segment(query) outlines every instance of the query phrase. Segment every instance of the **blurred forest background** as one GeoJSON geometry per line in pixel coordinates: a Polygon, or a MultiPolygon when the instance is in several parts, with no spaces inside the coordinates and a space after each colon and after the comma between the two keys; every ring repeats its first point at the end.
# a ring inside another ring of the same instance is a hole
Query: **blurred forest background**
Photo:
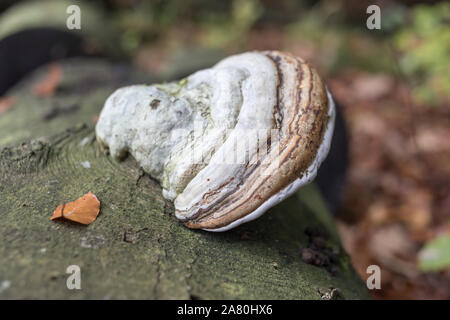
{"type": "MultiPolygon", "coordinates": [[[[249,50],[274,49],[289,51],[306,59],[319,71],[342,109],[347,125],[350,146],[348,178],[343,201],[336,218],[343,242],[362,278],[367,279],[366,267],[375,263],[382,269],[382,290],[372,290],[373,297],[381,299],[450,299],[450,19],[450,3],[445,1],[339,0],[307,1],[281,0],[235,0],[231,1],[181,0],[142,1],[136,0],[105,0],[95,2],[108,19],[108,24],[114,31],[114,54],[128,60],[149,74],[170,77],[183,72],[230,54],[249,50]],[[366,28],[367,6],[377,4],[381,9],[381,30],[370,30],[366,28]]],[[[0,5],[2,11],[16,1],[3,1],[0,5]]]]}

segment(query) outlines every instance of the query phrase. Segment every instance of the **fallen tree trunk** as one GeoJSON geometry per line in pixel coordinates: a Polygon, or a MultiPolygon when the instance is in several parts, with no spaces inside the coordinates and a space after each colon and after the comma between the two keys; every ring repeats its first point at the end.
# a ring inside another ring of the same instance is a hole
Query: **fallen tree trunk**
{"type": "Polygon", "coordinates": [[[16,100],[10,110],[0,115],[0,205],[0,298],[75,298],[102,299],[107,298],[186,299],[319,299],[330,287],[339,288],[340,297],[348,299],[369,298],[368,291],[351,266],[349,258],[342,248],[331,217],[314,185],[306,188],[274,208],[257,220],[225,233],[213,233],[187,229],[174,217],[172,204],[162,198],[160,186],[141,170],[131,156],[119,164],[104,154],[95,140],[93,117],[98,114],[107,96],[116,88],[128,83],[144,83],[146,78],[124,68],[93,60],[72,60],[62,64],[64,79],[51,97],[41,98],[32,94],[32,87],[45,78],[46,68],[42,69],[10,93],[16,100]],[[60,203],[74,200],[91,190],[101,202],[100,214],[93,224],[85,226],[66,221],[49,221],[53,211],[60,203]],[[66,268],[71,265],[79,265],[81,270],[81,290],[68,290],[66,268]]]}

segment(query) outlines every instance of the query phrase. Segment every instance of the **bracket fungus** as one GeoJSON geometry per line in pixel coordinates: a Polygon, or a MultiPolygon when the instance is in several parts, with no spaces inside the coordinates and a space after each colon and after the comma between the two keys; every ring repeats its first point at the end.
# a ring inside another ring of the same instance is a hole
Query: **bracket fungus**
{"type": "Polygon", "coordinates": [[[199,228],[210,231],[224,231],[256,218],[315,178],[318,168],[327,155],[332,137],[335,114],[334,103],[331,96],[315,70],[300,58],[287,53],[276,51],[259,51],[234,55],[224,59],[211,68],[199,71],[180,81],[153,85],[136,85],[118,89],[106,101],[96,126],[97,140],[110,150],[111,157],[119,159],[130,153],[147,173],[161,183],[164,198],[174,201],[176,217],[190,228],[199,228]]]}

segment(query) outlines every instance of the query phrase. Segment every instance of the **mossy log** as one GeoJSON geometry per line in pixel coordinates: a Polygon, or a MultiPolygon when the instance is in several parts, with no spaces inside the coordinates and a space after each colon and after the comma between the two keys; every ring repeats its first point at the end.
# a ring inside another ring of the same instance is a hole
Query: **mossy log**
{"type": "Polygon", "coordinates": [[[141,170],[131,156],[119,163],[104,154],[95,139],[93,118],[99,113],[107,96],[117,87],[130,83],[143,83],[152,81],[128,69],[93,60],[73,60],[62,63],[64,77],[53,96],[44,98],[34,96],[31,87],[47,75],[45,67],[8,93],[16,98],[14,106],[0,117],[0,298],[117,299],[318,299],[332,286],[340,289],[340,297],[347,299],[369,298],[368,291],[352,267],[349,258],[342,248],[331,217],[314,185],[304,189],[271,210],[259,219],[224,233],[213,233],[185,228],[174,216],[172,204],[162,198],[160,186],[141,170]],[[90,191],[96,194],[101,203],[101,211],[96,221],[87,227],[67,221],[50,221],[52,212],[60,203],[74,200],[90,191]],[[311,235],[304,231],[316,227],[324,229],[329,234],[324,249],[335,252],[336,258],[322,264],[328,268],[304,263],[301,251],[311,245],[311,235]],[[68,265],[78,265],[81,269],[81,290],[69,290],[66,285],[68,265]]]}

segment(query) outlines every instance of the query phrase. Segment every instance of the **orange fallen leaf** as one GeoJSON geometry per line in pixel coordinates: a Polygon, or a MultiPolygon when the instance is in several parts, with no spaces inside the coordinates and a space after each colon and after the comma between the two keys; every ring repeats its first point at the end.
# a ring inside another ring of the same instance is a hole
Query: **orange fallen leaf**
{"type": "Polygon", "coordinates": [[[60,204],[53,213],[52,217],[49,219],[53,220],[61,218],[76,222],[87,225],[93,222],[96,218],[99,213],[100,209],[100,203],[96,196],[91,192],[89,192],[82,197],[72,202],[60,204]]]}
{"type": "Polygon", "coordinates": [[[9,96],[11,97],[0,97],[0,114],[1,114],[9,110],[14,104],[16,100],[17,99],[13,96],[9,96]]]}
{"type": "Polygon", "coordinates": [[[57,63],[53,63],[49,65],[49,71],[47,75],[44,80],[35,85],[32,89],[33,93],[37,96],[44,97],[48,97],[53,95],[57,87],[62,79],[62,69],[57,63]]]}

